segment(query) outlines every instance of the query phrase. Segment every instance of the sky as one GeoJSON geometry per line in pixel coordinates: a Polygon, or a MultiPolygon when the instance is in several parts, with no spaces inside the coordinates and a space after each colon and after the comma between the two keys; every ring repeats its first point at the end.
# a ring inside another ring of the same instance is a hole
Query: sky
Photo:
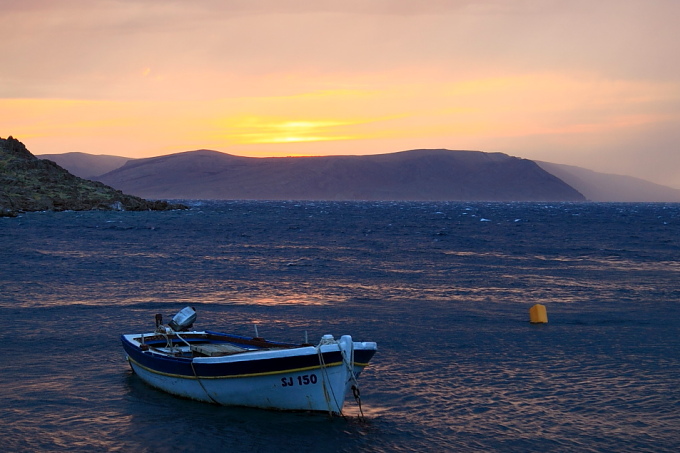
{"type": "Polygon", "coordinates": [[[148,157],[204,148],[251,157],[388,153],[419,148],[445,148],[500,152],[524,158],[578,166],[601,172],[630,175],[680,189],[680,36],[677,32],[679,0],[40,0],[0,0],[0,136],[20,139],[35,154],[78,152],[135,157],[148,157]]]}

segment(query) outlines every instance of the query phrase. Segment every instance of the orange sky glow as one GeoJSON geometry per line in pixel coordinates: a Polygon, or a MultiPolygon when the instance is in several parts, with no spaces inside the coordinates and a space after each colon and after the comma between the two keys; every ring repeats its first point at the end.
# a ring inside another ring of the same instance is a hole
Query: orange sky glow
{"type": "Polygon", "coordinates": [[[417,148],[473,149],[578,166],[609,173],[628,174],[680,189],[680,42],[674,31],[680,3],[674,0],[603,0],[599,2],[543,0],[369,0],[337,2],[326,0],[198,0],[190,3],[177,0],[0,0],[3,10],[0,21],[4,36],[0,43],[0,135],[20,138],[34,154],[81,152],[136,157],[148,157],[196,149],[211,149],[249,157],[385,153],[417,148]]]}

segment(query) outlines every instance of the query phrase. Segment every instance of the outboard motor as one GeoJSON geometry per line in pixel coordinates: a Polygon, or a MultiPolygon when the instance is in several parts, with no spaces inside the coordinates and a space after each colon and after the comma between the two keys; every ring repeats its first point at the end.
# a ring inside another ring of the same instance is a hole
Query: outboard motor
{"type": "Polygon", "coordinates": [[[178,312],[168,324],[171,329],[178,332],[186,331],[190,329],[195,321],[197,315],[195,311],[192,307],[186,307],[179,312],[178,312]]]}

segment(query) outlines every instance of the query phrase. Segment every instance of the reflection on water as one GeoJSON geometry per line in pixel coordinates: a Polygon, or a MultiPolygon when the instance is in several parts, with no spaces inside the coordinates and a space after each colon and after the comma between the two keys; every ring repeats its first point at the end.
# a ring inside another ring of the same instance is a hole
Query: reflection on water
{"type": "Polygon", "coordinates": [[[298,306],[303,305],[322,305],[328,303],[328,301],[306,294],[292,295],[288,294],[284,294],[279,297],[257,297],[245,300],[246,299],[238,300],[233,300],[229,301],[230,304],[243,305],[269,306],[290,305],[294,305],[298,306]]]}

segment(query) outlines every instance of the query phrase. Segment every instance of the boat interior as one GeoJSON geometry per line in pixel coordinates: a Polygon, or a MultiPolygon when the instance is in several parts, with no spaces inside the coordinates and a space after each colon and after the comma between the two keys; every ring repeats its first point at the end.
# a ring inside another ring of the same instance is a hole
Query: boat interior
{"type": "Polygon", "coordinates": [[[219,357],[261,350],[288,349],[309,345],[291,344],[268,341],[259,337],[250,338],[209,332],[186,333],[176,334],[155,333],[150,335],[141,335],[132,339],[140,344],[141,350],[148,350],[175,357],[219,357]]]}

